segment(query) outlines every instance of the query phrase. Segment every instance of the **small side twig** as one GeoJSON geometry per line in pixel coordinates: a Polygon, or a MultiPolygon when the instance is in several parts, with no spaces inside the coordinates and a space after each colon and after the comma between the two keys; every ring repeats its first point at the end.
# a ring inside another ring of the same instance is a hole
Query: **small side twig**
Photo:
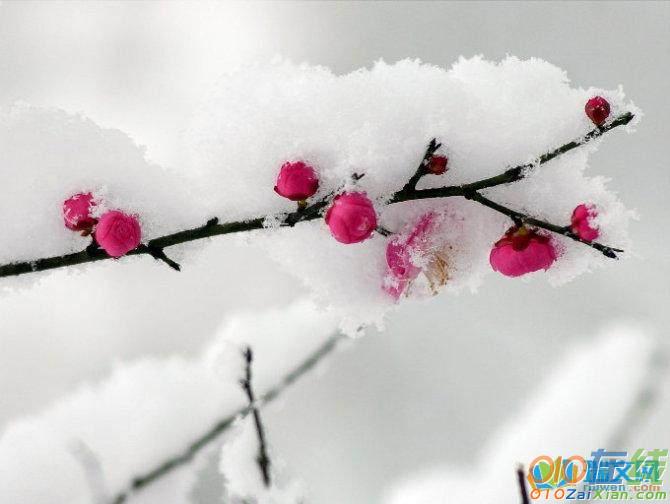
{"type": "Polygon", "coordinates": [[[146,247],[148,253],[155,259],[164,262],[173,269],[177,271],[181,271],[181,267],[178,263],[171,259],[167,256],[162,248],[150,245],[140,246],[142,247],[146,247]]]}
{"type": "Polygon", "coordinates": [[[270,460],[267,451],[267,445],[265,431],[257,405],[252,385],[252,372],[251,367],[253,359],[253,352],[249,346],[242,352],[245,360],[245,376],[240,382],[247,396],[254,421],[259,444],[259,452],[256,460],[260,469],[264,485],[269,488],[271,484],[270,469],[270,460]]]}
{"type": "Polygon", "coordinates": [[[524,469],[522,465],[518,465],[516,473],[517,473],[517,478],[520,492],[521,500],[521,504],[530,504],[530,500],[528,494],[525,482],[524,469]]]}
{"type": "Polygon", "coordinates": [[[622,253],[624,250],[604,245],[594,241],[588,241],[583,239],[573,232],[569,227],[556,225],[527,215],[493,201],[476,191],[469,191],[464,194],[465,198],[476,202],[505,215],[514,221],[515,224],[526,224],[547,230],[560,235],[564,236],[593,248],[599,251],[608,258],[617,259],[617,253],[622,253]]]}
{"type": "Polygon", "coordinates": [[[408,194],[415,190],[418,182],[422,177],[428,173],[428,169],[427,168],[434,153],[440,148],[441,145],[434,137],[430,142],[420,163],[417,169],[404,186],[399,192],[399,194],[408,194]]]}

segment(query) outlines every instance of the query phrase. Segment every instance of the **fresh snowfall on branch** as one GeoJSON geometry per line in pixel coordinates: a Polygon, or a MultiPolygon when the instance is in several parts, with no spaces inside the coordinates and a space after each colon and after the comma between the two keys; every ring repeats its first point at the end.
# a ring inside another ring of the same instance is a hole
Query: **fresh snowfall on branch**
{"type": "MultiPolygon", "coordinates": [[[[208,463],[208,458],[222,450],[220,463],[225,487],[221,491],[227,495],[252,496],[259,500],[244,499],[259,504],[297,504],[302,485],[282,473],[280,461],[272,451],[271,481],[266,486],[257,461],[259,449],[253,415],[247,392],[239,382],[249,377],[243,352],[246,347],[253,347],[253,405],[259,408],[277,397],[332,352],[343,336],[336,334],[337,318],[322,314],[311,302],[303,300],[279,309],[239,315],[227,321],[212,343],[197,357],[147,358],[117,366],[108,378],[100,384],[81,386],[38,415],[16,420],[5,427],[0,438],[0,503],[57,504],[190,503],[189,494],[197,479],[197,471],[208,463]],[[278,327],[285,327],[292,337],[278,337],[278,327]]],[[[232,502],[227,498],[215,504],[232,502]]],[[[271,447],[270,429],[267,440],[271,447]]]]}
{"type": "Polygon", "coordinates": [[[401,299],[477,288],[488,271],[511,277],[543,276],[556,285],[621,256],[628,249],[627,226],[631,214],[605,186],[604,178],[587,175],[588,155],[615,129],[630,129],[641,115],[620,90],[572,89],[564,72],[541,60],[509,57],[498,64],[478,58],[461,60],[448,70],[407,60],[391,65],[383,63],[339,77],[325,68],[278,61],[272,65],[248,67],[224,76],[186,129],[181,165],[170,170],[149,162],[140,148],[118,131],[102,129],[83,117],[21,105],[3,113],[0,133],[6,197],[2,202],[4,238],[0,251],[0,276],[7,277],[129,256],[150,256],[176,270],[187,267],[202,239],[232,233],[251,245],[261,247],[310,288],[317,302],[338,312],[348,333],[368,323],[381,323],[384,312],[401,299]]]}
{"type": "MultiPolygon", "coordinates": [[[[408,60],[391,65],[381,63],[340,77],[325,68],[279,61],[267,66],[248,66],[223,76],[185,127],[180,159],[167,168],[156,165],[125,133],[100,127],[84,117],[20,104],[1,112],[0,127],[4,196],[0,203],[3,237],[0,247],[0,280],[5,288],[16,287],[61,268],[83,274],[97,262],[158,261],[178,273],[203,258],[199,252],[209,239],[235,239],[241,246],[258,247],[305,284],[310,297],[282,309],[239,317],[228,322],[215,342],[198,357],[144,360],[118,367],[107,380],[94,386],[82,387],[38,415],[13,422],[0,437],[0,502],[65,503],[187,502],[201,470],[216,456],[221,494],[217,502],[292,504],[305,501],[303,485],[287,478],[272,448],[272,429],[262,408],[332,353],[344,336],[370,324],[382,324],[385,312],[406,300],[479,288],[487,274],[501,275],[509,282],[536,277],[559,285],[583,273],[629,255],[628,222],[632,215],[606,187],[604,177],[588,174],[588,157],[604,139],[632,129],[642,115],[620,90],[573,89],[563,71],[541,60],[509,57],[497,64],[478,57],[460,60],[449,70],[408,60]]],[[[393,492],[388,502],[418,502],[413,484],[393,492]]],[[[221,288],[237,289],[220,279],[221,288]]]]}

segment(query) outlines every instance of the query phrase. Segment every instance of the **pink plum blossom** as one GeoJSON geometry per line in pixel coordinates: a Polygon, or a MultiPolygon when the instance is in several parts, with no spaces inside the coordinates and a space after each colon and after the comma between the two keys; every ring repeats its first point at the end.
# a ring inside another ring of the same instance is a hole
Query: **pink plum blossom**
{"type": "Polygon", "coordinates": [[[339,242],[346,244],[358,243],[370,237],[377,227],[377,219],[376,212],[372,203],[365,193],[355,192],[341,194],[335,197],[325,216],[325,220],[334,238],[339,242]]]}
{"type": "Polygon", "coordinates": [[[74,231],[90,232],[93,227],[97,223],[97,219],[91,216],[92,207],[96,205],[92,193],[78,193],[64,201],[62,209],[63,213],[64,223],[67,228],[74,231]]]}
{"type": "Polygon", "coordinates": [[[403,279],[415,279],[422,269],[413,262],[413,255],[426,252],[425,247],[430,233],[434,227],[436,215],[431,212],[421,216],[418,222],[404,239],[397,235],[393,237],[387,246],[386,253],[386,259],[390,271],[396,278],[403,279]]]}
{"type": "Polygon", "coordinates": [[[117,210],[113,210],[102,215],[96,228],[95,235],[96,242],[112,257],[120,257],[139,246],[141,239],[141,228],[138,220],[135,216],[129,215],[117,210]]]}
{"type": "Polygon", "coordinates": [[[518,227],[514,226],[494,245],[490,253],[490,263],[493,269],[506,276],[515,277],[540,270],[546,270],[553,264],[557,257],[556,249],[552,243],[550,237],[537,232],[524,226],[518,227]]]}
{"type": "Polygon", "coordinates": [[[301,161],[295,162],[286,162],[281,168],[274,189],[276,193],[293,201],[303,201],[315,194],[318,189],[319,185],[318,177],[314,169],[309,165],[301,161]]]}
{"type": "Polygon", "coordinates": [[[592,220],[597,216],[597,211],[593,205],[580,204],[573,211],[571,219],[571,230],[582,239],[588,241],[592,241],[598,238],[599,234],[597,227],[592,224],[592,220]]]}
{"type": "Polygon", "coordinates": [[[430,212],[421,216],[417,223],[405,237],[398,235],[394,236],[389,242],[386,249],[386,259],[389,271],[383,285],[385,291],[397,300],[422,271],[420,257],[429,254],[430,242],[430,236],[435,227],[437,214],[430,212]]]}

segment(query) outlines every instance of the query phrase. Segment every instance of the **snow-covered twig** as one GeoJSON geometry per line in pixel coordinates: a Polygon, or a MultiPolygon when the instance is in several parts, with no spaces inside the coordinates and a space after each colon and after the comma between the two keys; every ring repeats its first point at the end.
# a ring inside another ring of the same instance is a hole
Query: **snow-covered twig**
{"type": "MultiPolygon", "coordinates": [[[[455,197],[465,197],[485,205],[484,198],[476,191],[518,181],[534,168],[602,136],[616,127],[628,124],[635,116],[628,112],[620,115],[604,126],[598,126],[582,137],[576,139],[538,157],[535,162],[513,167],[496,176],[465,184],[426,189],[416,189],[416,184],[426,173],[426,162],[439,146],[435,140],[431,141],[419,168],[406,184],[389,199],[388,204],[392,204],[415,200],[455,197]]],[[[247,220],[227,222],[221,222],[215,217],[200,227],[189,229],[152,239],[145,244],[127,253],[127,255],[150,255],[165,262],[175,269],[179,269],[177,263],[168,259],[163,252],[165,248],[214,236],[263,229],[267,218],[263,216],[247,220]]],[[[0,266],[0,277],[6,277],[99,261],[112,258],[103,250],[96,247],[89,247],[79,252],[29,261],[11,263],[0,266]]],[[[296,211],[286,214],[280,222],[281,227],[291,227],[301,222],[314,220],[320,218],[332,199],[332,194],[307,206],[300,206],[296,211]]],[[[617,257],[613,254],[618,249],[595,243],[587,243],[609,257],[617,257]]],[[[583,241],[570,234],[566,234],[564,228],[545,223],[544,228],[584,243],[583,241]]],[[[501,212],[501,209],[485,204],[490,208],[501,212]]],[[[511,210],[507,210],[501,213],[508,215],[511,210]]],[[[526,222],[533,224],[528,216],[526,222]]]]}
{"type": "MultiPolygon", "coordinates": [[[[253,406],[249,405],[223,418],[200,436],[194,440],[181,452],[171,457],[144,473],[132,478],[126,488],[117,493],[110,504],[123,504],[135,493],[154,483],[161,478],[169,474],[174,470],[191,462],[200,451],[218,438],[224,432],[233,426],[235,420],[252,412],[253,406]]],[[[338,332],[329,338],[273,387],[263,394],[256,402],[256,407],[260,407],[270,402],[279,396],[282,392],[334,351],[339,341],[345,338],[344,334],[338,332]]]]}
{"type": "Polygon", "coordinates": [[[271,483],[270,472],[270,460],[267,451],[267,446],[264,427],[262,423],[259,410],[257,406],[252,384],[252,372],[251,367],[253,359],[253,353],[250,347],[247,347],[243,353],[245,360],[245,375],[241,382],[242,387],[246,394],[249,401],[249,407],[253,416],[254,422],[259,444],[259,451],[257,460],[261,473],[264,485],[269,488],[271,483]]]}

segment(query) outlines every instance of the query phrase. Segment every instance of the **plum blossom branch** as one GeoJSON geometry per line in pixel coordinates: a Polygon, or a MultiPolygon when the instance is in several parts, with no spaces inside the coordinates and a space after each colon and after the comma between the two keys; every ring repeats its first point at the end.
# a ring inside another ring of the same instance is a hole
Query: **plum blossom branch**
{"type": "Polygon", "coordinates": [[[437,139],[432,139],[429,144],[425,153],[416,171],[401,190],[400,193],[409,193],[415,190],[417,184],[421,178],[429,173],[428,168],[431,158],[442,145],[435,140],[437,139]]]}
{"type": "MultiPolygon", "coordinates": [[[[635,117],[631,112],[625,112],[604,125],[598,126],[583,136],[541,155],[533,162],[509,168],[499,175],[465,184],[426,189],[416,189],[416,184],[426,173],[427,161],[440,146],[436,141],[432,140],[417,170],[404,186],[390,197],[388,204],[424,199],[456,197],[467,197],[484,205],[484,196],[477,196],[479,190],[511,183],[522,179],[532,169],[596,139],[615,128],[629,123],[635,117]]],[[[240,221],[221,222],[216,218],[211,219],[201,226],[176,232],[149,240],[146,244],[129,251],[126,255],[149,255],[166,263],[178,271],[179,265],[165,256],[164,249],[172,246],[215,236],[263,229],[268,218],[264,216],[240,221]]],[[[79,252],[27,261],[8,263],[0,266],[0,277],[13,276],[111,259],[105,251],[96,247],[88,247],[79,252]]],[[[308,205],[300,205],[297,210],[284,215],[280,222],[280,227],[291,227],[301,222],[314,220],[322,217],[323,212],[330,203],[334,195],[327,196],[308,205]]],[[[617,249],[595,243],[588,243],[609,257],[617,249]]],[[[546,227],[561,228],[544,222],[545,229],[576,239],[565,233],[565,229],[557,230],[546,227]]],[[[530,217],[526,217],[526,222],[540,227],[537,220],[533,223],[530,217]]]]}
{"type": "Polygon", "coordinates": [[[250,347],[247,347],[243,353],[245,361],[245,376],[241,381],[241,385],[247,396],[253,417],[259,443],[259,452],[257,458],[257,462],[260,469],[264,485],[269,488],[271,484],[270,469],[270,460],[267,451],[267,447],[265,431],[257,405],[252,385],[252,373],[251,366],[253,359],[253,353],[250,347]]]}
{"type": "Polygon", "coordinates": [[[616,253],[623,253],[622,249],[615,248],[591,241],[585,240],[571,230],[570,226],[559,226],[527,215],[509,208],[493,201],[476,191],[471,191],[464,195],[465,198],[479,203],[498,212],[508,216],[518,225],[527,224],[550,231],[557,234],[562,235],[591,247],[599,251],[608,258],[617,259],[616,253]]]}
{"type": "MultiPolygon", "coordinates": [[[[110,500],[110,504],[123,504],[134,494],[142,490],[181,467],[193,461],[196,456],[206,447],[216,440],[233,425],[238,418],[244,417],[253,411],[254,407],[250,404],[222,418],[206,431],[186,446],[181,452],[177,453],[143,473],[133,477],[124,489],[120,491],[110,500]]],[[[275,399],[294,383],[321,362],[337,348],[339,342],[347,337],[339,332],[332,335],[274,386],[255,401],[256,408],[260,408],[275,399]]]]}

